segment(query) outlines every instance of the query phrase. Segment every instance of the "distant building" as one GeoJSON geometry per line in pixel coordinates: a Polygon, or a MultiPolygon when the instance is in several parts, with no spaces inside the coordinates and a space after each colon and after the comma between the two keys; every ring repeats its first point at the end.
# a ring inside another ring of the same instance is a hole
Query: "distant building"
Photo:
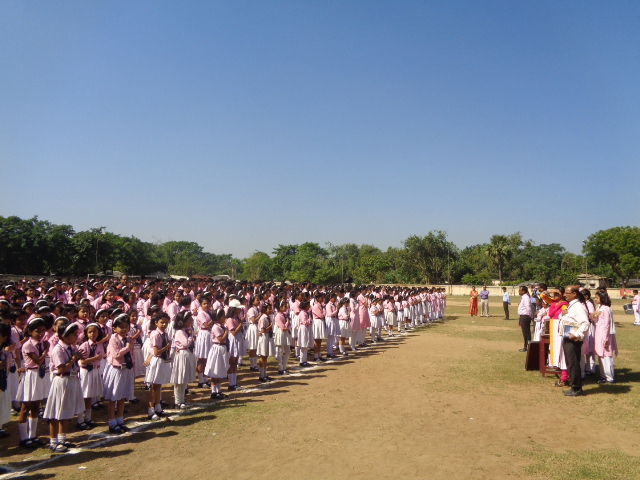
{"type": "Polygon", "coordinates": [[[601,287],[610,288],[610,283],[608,278],[590,274],[582,274],[578,276],[578,283],[583,287],[588,289],[593,290],[597,289],[601,287]]]}

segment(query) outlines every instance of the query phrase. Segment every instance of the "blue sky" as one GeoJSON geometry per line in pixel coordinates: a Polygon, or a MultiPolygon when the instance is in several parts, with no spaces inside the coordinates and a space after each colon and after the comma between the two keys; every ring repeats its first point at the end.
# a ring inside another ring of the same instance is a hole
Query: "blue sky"
{"type": "Polygon", "coordinates": [[[270,252],[276,245],[306,242],[367,243],[382,247],[399,246],[406,237],[443,229],[459,247],[487,242],[492,234],[519,232],[539,244],[557,242],[577,254],[588,235],[602,228],[639,224],[640,150],[640,2],[416,2],[333,1],[231,2],[39,2],[5,1],[0,4],[0,215],[34,216],[83,230],[104,225],[111,232],[151,241],[186,240],[199,242],[207,251],[245,257],[255,250],[270,252]]]}

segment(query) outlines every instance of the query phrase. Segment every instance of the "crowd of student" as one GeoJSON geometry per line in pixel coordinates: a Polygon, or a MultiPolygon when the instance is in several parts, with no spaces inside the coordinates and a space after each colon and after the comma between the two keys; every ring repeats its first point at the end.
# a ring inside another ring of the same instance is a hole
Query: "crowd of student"
{"type": "Polygon", "coordinates": [[[308,356],[310,349],[316,362],[342,355],[398,334],[443,317],[446,306],[445,289],[389,287],[293,285],[238,282],[199,282],[131,281],[125,276],[117,281],[66,282],[56,279],[50,286],[46,279],[5,285],[0,293],[0,438],[9,435],[2,427],[9,422],[12,408],[18,412],[19,445],[27,449],[45,446],[36,433],[39,415],[49,422],[50,439],[48,447],[52,452],[66,452],[72,445],[66,440],[70,421],[75,419],[77,430],[90,430],[98,426],[92,419],[92,410],[107,406],[109,433],[119,434],[129,430],[123,419],[125,402],[137,403],[134,393],[135,379],[141,377],[148,392],[148,418],[153,421],[165,416],[161,394],[163,385],[173,384],[174,408],[186,409],[185,394],[191,384],[211,389],[211,399],[225,399],[221,384],[226,381],[228,391],[238,390],[238,366],[248,357],[250,371],[257,373],[259,382],[269,382],[268,357],[275,357],[278,375],[288,375],[291,352],[295,355],[301,368],[309,366],[308,356]]]}

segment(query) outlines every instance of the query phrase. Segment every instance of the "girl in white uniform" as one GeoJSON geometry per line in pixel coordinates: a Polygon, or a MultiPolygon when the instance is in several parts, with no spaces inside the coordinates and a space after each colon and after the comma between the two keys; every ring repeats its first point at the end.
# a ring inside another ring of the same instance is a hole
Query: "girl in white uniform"
{"type": "Polygon", "coordinates": [[[8,436],[8,434],[3,428],[4,424],[8,423],[10,419],[11,403],[11,397],[8,388],[9,360],[11,353],[5,351],[5,349],[10,346],[11,326],[4,323],[0,323],[0,438],[4,438],[8,436]]]}
{"type": "Polygon", "coordinates": [[[80,380],[84,401],[85,408],[84,413],[79,415],[77,428],[80,430],[88,430],[94,428],[97,424],[91,420],[92,412],[92,399],[103,395],[104,386],[100,372],[100,363],[102,359],[106,357],[106,351],[103,344],[99,343],[102,335],[102,331],[97,323],[90,323],[85,328],[84,334],[85,340],[80,346],[78,350],[82,353],[83,358],[80,362],[80,380]]]}
{"type": "Polygon", "coordinates": [[[25,372],[21,378],[15,400],[21,402],[21,408],[18,420],[18,426],[20,437],[20,447],[32,449],[44,445],[37,437],[37,426],[40,402],[47,397],[44,380],[46,373],[45,361],[48,353],[49,344],[43,340],[46,331],[44,319],[35,317],[26,325],[25,335],[28,339],[22,346],[23,365],[25,372]]]}
{"type": "Polygon", "coordinates": [[[49,450],[56,453],[65,452],[74,445],[67,442],[66,435],[68,428],[68,421],[75,416],[84,412],[85,408],[80,381],[78,375],[78,362],[82,357],[82,353],[78,352],[75,346],[79,329],[78,325],[71,323],[67,322],[59,325],[57,329],[57,333],[60,340],[53,349],[50,355],[50,366],[54,376],[43,417],[49,420],[50,438],[49,450]]]}
{"type": "Polygon", "coordinates": [[[198,330],[195,346],[195,356],[197,360],[198,387],[205,387],[205,377],[204,372],[206,364],[212,344],[212,340],[211,329],[214,322],[211,317],[212,313],[210,309],[210,302],[207,297],[203,297],[199,306],[196,319],[198,330]]]}
{"type": "Polygon", "coordinates": [[[265,303],[261,310],[261,315],[258,321],[257,326],[259,331],[259,335],[257,353],[260,358],[260,373],[259,382],[265,382],[272,379],[267,376],[267,366],[268,356],[275,356],[275,343],[273,337],[273,327],[274,325],[271,317],[272,313],[272,309],[271,304],[265,303]]]}
{"type": "Polygon", "coordinates": [[[196,365],[196,359],[193,352],[194,348],[194,342],[190,332],[193,322],[192,312],[185,310],[178,313],[175,318],[173,324],[174,335],[173,344],[175,351],[171,376],[171,382],[174,386],[175,408],[184,409],[187,407],[185,400],[185,394],[188,384],[195,381],[196,365]]]}
{"type": "Polygon", "coordinates": [[[350,321],[350,313],[349,309],[350,299],[347,297],[343,297],[339,304],[338,317],[340,330],[339,349],[340,353],[344,356],[349,356],[345,349],[346,339],[352,337],[352,331],[350,321]]]}
{"type": "Polygon", "coordinates": [[[149,420],[156,420],[165,415],[161,406],[161,395],[162,385],[170,383],[171,379],[171,366],[169,354],[172,344],[166,332],[169,320],[169,316],[165,312],[157,315],[155,319],[156,329],[150,334],[149,341],[149,345],[152,352],[151,358],[147,359],[148,367],[146,376],[146,380],[150,385],[148,416],[149,420]]]}
{"type": "Polygon", "coordinates": [[[281,375],[289,373],[287,367],[290,354],[290,347],[292,344],[292,338],[291,331],[292,327],[291,322],[287,317],[288,303],[285,299],[280,304],[279,310],[275,317],[275,323],[276,327],[275,332],[275,339],[276,357],[278,365],[278,373],[281,375]]]}
{"type": "Polygon", "coordinates": [[[211,379],[212,392],[211,399],[223,399],[227,396],[221,392],[221,381],[227,376],[229,368],[228,336],[229,332],[224,326],[225,318],[224,310],[220,308],[213,313],[213,324],[211,328],[211,337],[212,343],[204,371],[205,375],[211,379]]]}
{"type": "Polygon", "coordinates": [[[248,352],[250,364],[250,371],[257,372],[259,369],[257,364],[258,358],[257,351],[258,347],[259,333],[258,322],[261,315],[260,311],[261,295],[254,295],[251,300],[251,306],[248,311],[246,317],[246,331],[245,336],[246,344],[246,348],[248,352]]]}

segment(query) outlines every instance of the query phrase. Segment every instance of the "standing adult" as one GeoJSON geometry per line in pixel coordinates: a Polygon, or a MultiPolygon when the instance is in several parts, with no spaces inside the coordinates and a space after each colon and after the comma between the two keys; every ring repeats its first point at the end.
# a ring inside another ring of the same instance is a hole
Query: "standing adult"
{"type": "Polygon", "coordinates": [[[632,302],[632,307],[635,319],[634,324],[632,325],[639,326],[640,326],[640,295],[638,290],[634,288],[633,292],[634,296],[632,302]]]}
{"type": "Polygon", "coordinates": [[[510,296],[508,292],[506,287],[502,287],[503,295],[503,307],[505,314],[505,320],[509,320],[510,318],[509,311],[509,307],[511,303],[510,300],[510,296]]]}
{"type": "Polygon", "coordinates": [[[563,347],[571,389],[562,392],[567,396],[579,396],[583,395],[580,362],[584,336],[589,327],[589,320],[587,310],[584,304],[584,298],[579,290],[579,286],[568,286],[565,290],[565,298],[569,303],[568,307],[561,317],[561,324],[563,335],[563,347]]]}
{"type": "Polygon", "coordinates": [[[472,316],[477,316],[478,314],[478,302],[477,298],[479,294],[476,289],[475,286],[472,286],[472,290],[470,293],[470,302],[469,315],[472,316]]]}
{"type": "Polygon", "coordinates": [[[531,340],[531,323],[532,319],[531,314],[531,301],[527,286],[520,286],[519,291],[521,298],[518,306],[519,324],[521,328],[524,340],[524,348],[519,350],[521,352],[526,352],[528,345],[531,340]]]}
{"type": "Polygon", "coordinates": [[[487,289],[486,285],[485,285],[480,293],[481,305],[481,317],[488,317],[490,316],[489,311],[489,292],[487,289]]]}

